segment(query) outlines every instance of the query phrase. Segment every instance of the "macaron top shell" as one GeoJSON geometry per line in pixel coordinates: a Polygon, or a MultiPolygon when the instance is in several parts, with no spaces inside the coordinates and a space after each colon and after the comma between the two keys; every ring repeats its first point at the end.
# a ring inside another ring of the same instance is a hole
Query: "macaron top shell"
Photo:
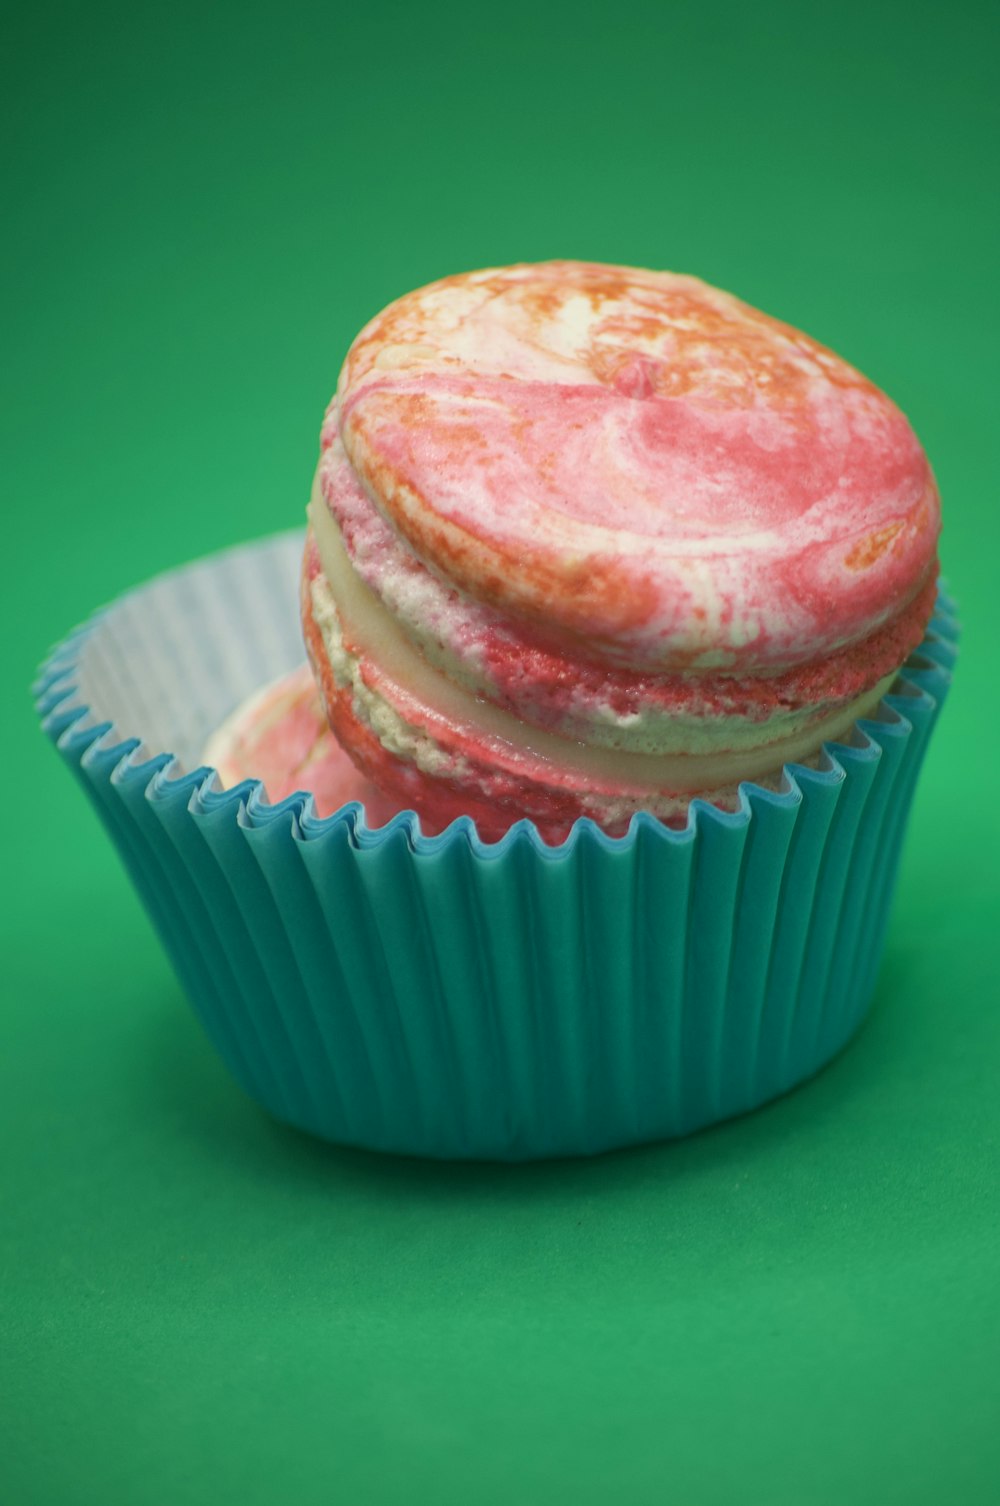
{"type": "Polygon", "coordinates": [[[356,475],[375,504],[428,568],[471,598],[520,620],[566,650],[583,644],[588,659],[652,670],[772,674],[862,641],[903,610],[935,572],[940,513],[934,477],[911,427],[891,401],[856,370],[807,336],[688,276],[577,262],[555,262],[457,275],[405,296],[373,319],[351,346],[324,430],[326,447],[339,436],[356,475]]]}

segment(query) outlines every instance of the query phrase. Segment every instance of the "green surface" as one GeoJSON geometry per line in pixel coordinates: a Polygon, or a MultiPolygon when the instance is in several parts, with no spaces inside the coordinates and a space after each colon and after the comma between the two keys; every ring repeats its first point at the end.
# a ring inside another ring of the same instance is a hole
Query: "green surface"
{"type": "Polygon", "coordinates": [[[0,1497],[16,1506],[211,1502],[488,1503],[989,1503],[1000,1493],[1000,1295],[997,1185],[1000,907],[991,638],[996,629],[997,12],[984,4],[554,6],[515,0],[489,13],[467,5],[20,7],[3,95],[12,146],[0,256],[10,305],[4,366],[5,879],[2,919],[0,1497]],[[106,598],[169,564],[300,519],[321,415],[350,335],[393,295],[450,270],[558,253],[696,271],[832,344],[895,395],[933,456],[947,511],[943,558],[967,626],[960,671],[920,788],[873,1019],[855,1046],[815,1083],[774,1108],[681,1145],[524,1170],[430,1166],[331,1150],[273,1126],[231,1086],[199,1033],[102,831],[32,719],[24,690],[46,645],[106,598]]]}

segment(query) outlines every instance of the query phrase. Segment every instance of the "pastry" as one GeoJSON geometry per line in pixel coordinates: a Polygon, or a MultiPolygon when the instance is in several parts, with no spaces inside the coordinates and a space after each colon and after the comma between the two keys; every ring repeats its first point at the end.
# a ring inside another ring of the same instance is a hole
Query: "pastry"
{"type": "Polygon", "coordinates": [[[904,415],[870,381],[814,340],[692,277],[576,262],[553,262],[456,275],[403,297],[369,322],[350,348],[324,425],[301,585],[304,635],[333,731],[366,776],[401,807],[413,807],[435,831],[460,814],[472,815],[483,836],[497,836],[524,815],[554,842],[582,815],[619,834],[638,809],[678,822],[695,796],[734,808],[740,781],[775,784],[784,765],[814,758],[824,742],[846,739],[857,718],[871,716],[928,622],[936,593],[939,497],[927,459],[904,415]]]}

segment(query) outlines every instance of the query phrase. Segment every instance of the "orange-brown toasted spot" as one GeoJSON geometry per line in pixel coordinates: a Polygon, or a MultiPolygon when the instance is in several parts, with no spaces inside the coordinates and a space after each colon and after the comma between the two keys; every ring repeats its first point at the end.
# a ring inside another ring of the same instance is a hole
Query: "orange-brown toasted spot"
{"type": "MultiPolygon", "coordinates": [[[[589,274],[585,273],[574,286],[564,282],[540,280],[519,285],[517,295],[523,307],[543,320],[557,317],[569,297],[585,296],[596,312],[603,303],[627,297],[633,283],[621,274],[595,268],[589,274]]],[[[509,291],[510,285],[502,281],[495,290],[499,293],[509,291]]]]}
{"type": "Polygon", "coordinates": [[[725,398],[728,405],[748,407],[763,393],[770,403],[795,406],[805,401],[811,370],[818,365],[842,386],[871,387],[869,382],[815,342],[779,322],[738,305],[722,309],[706,298],[679,288],[659,293],[656,310],[614,315],[599,322],[585,362],[600,382],[641,397],[648,391],[672,398],[693,392],[725,398]],[[777,343],[775,334],[786,337],[777,343]]]}
{"type": "Polygon", "coordinates": [[[521,291],[520,300],[523,306],[541,319],[551,319],[557,315],[565,301],[566,293],[556,284],[542,282],[521,291]]]}
{"type": "Polygon", "coordinates": [[[889,548],[902,531],[904,526],[901,521],[897,521],[867,535],[855,544],[845,558],[845,565],[849,570],[860,571],[870,568],[889,548]]]}
{"type": "Polygon", "coordinates": [[[404,427],[418,427],[433,416],[434,410],[430,399],[426,393],[418,391],[400,393],[394,397],[399,423],[404,427]]]}
{"type": "Polygon", "coordinates": [[[555,600],[563,605],[560,614],[572,634],[586,635],[599,624],[602,636],[613,637],[648,623],[659,605],[659,595],[652,582],[642,582],[618,568],[614,561],[587,556],[571,564],[561,552],[538,547],[534,555],[519,559],[519,591],[514,599],[508,559],[453,523],[443,526],[432,514],[420,508],[395,515],[395,525],[417,555],[486,605],[509,611],[515,600],[525,619],[548,624],[555,600]]]}

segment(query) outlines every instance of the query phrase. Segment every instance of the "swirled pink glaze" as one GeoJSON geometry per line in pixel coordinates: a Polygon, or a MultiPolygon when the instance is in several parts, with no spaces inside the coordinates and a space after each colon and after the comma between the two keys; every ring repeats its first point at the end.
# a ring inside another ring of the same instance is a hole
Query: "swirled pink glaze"
{"type": "Polygon", "coordinates": [[[555,262],[459,275],[405,296],[371,321],[350,349],[323,435],[325,447],[339,434],[356,475],[384,515],[422,561],[468,596],[540,630],[549,641],[586,647],[586,657],[635,668],[756,674],[801,665],[863,640],[903,610],[934,573],[940,503],[929,465],[907,421],[889,399],[854,369],[808,337],[694,278],[585,263],[555,262]]]}

